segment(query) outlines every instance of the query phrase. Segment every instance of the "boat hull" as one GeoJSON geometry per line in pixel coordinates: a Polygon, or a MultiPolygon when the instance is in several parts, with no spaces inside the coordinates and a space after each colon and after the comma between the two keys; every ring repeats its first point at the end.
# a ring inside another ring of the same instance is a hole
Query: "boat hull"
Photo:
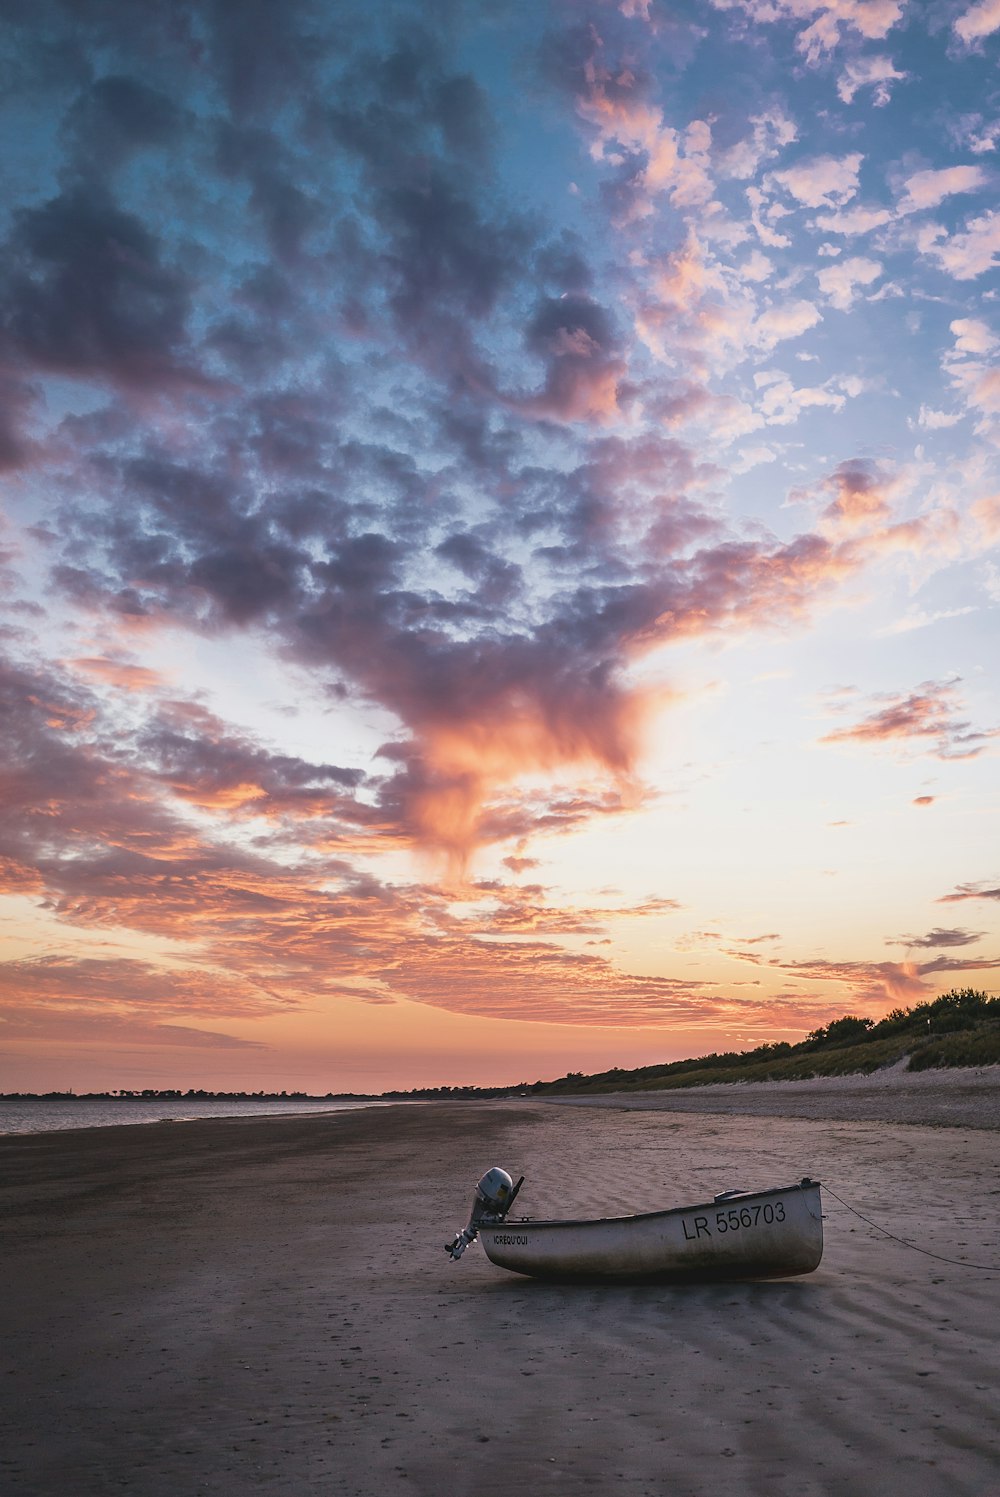
{"type": "Polygon", "coordinates": [[[624,1217],[589,1220],[521,1220],[481,1226],[478,1234],[488,1257],[495,1265],[528,1276],[551,1279],[622,1280],[675,1280],[784,1277],[810,1273],[819,1265],[824,1250],[820,1186],[811,1182],[754,1193],[742,1193],[706,1204],[624,1217]]]}

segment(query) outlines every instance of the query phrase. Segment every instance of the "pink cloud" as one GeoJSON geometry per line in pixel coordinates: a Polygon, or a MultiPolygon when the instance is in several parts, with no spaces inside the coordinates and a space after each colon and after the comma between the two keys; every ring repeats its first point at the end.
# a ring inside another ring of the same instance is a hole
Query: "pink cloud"
{"type": "Polygon", "coordinates": [[[582,421],[604,424],[619,415],[619,401],[627,367],[619,353],[611,323],[603,308],[585,295],[566,296],[542,300],[527,330],[527,346],[546,366],[544,388],[532,397],[510,400],[511,405],[530,414],[569,422],[582,421]]]}
{"type": "Polygon", "coordinates": [[[883,267],[880,262],[862,257],[850,257],[817,273],[817,280],[823,293],[837,310],[848,311],[858,298],[859,289],[870,285],[881,275],[883,267]]]}
{"type": "Polygon", "coordinates": [[[28,1011],[37,1016],[40,1007],[51,1013],[66,1008],[99,1016],[140,1015],[151,1011],[160,1016],[172,1014],[193,1018],[202,1013],[208,1016],[253,1017],[283,1009],[289,1004],[281,995],[248,978],[205,967],[163,968],[137,959],[51,956],[0,963],[0,986],[8,1011],[28,1011]]]}
{"type": "Polygon", "coordinates": [[[1000,887],[990,887],[985,882],[973,883],[963,883],[951,894],[942,897],[936,902],[949,903],[983,899],[1000,901],[1000,887]]]}
{"type": "Polygon", "coordinates": [[[994,355],[1000,342],[984,321],[974,318],[961,318],[953,321],[950,326],[956,340],[954,350],[943,357],[942,366],[965,411],[978,418],[977,435],[990,434],[1000,413],[1000,373],[994,355]]]}
{"type": "Polygon", "coordinates": [[[796,46],[810,66],[816,65],[840,43],[843,31],[855,31],[867,39],[882,40],[900,19],[904,11],[904,0],[711,0],[718,9],[740,9],[754,22],[769,23],[785,20],[795,23],[811,22],[798,33],[796,46]]]}
{"type": "Polygon", "coordinates": [[[891,59],[884,55],[872,55],[849,59],[838,80],[837,92],[843,102],[850,104],[861,89],[869,87],[873,89],[872,103],[876,107],[883,107],[889,102],[891,90],[890,85],[910,77],[906,72],[897,71],[891,59]]]}
{"type": "Polygon", "coordinates": [[[954,32],[966,45],[971,46],[1000,29],[1000,0],[979,0],[953,21],[954,32]]]}
{"type": "Polygon", "coordinates": [[[950,324],[950,330],[955,336],[956,341],[955,350],[957,354],[964,356],[988,355],[996,350],[1000,342],[989,326],[980,319],[968,318],[954,319],[950,324]]]}
{"type": "Polygon", "coordinates": [[[903,185],[905,190],[897,205],[900,214],[910,214],[936,207],[948,196],[976,191],[989,181],[988,173],[981,167],[973,165],[959,165],[942,169],[920,171],[907,178],[903,185]]]}
{"type": "Polygon", "coordinates": [[[779,105],[750,117],[751,134],[721,153],[719,167],[723,175],[739,180],[749,180],[756,176],[762,164],[778,156],[783,148],[797,140],[798,128],[779,105]]]}
{"type": "Polygon", "coordinates": [[[816,960],[781,964],[781,970],[811,981],[836,982],[847,990],[849,1003],[874,1008],[876,1015],[888,1005],[911,1005],[933,994],[934,985],[926,980],[943,973],[964,973],[1000,969],[1000,958],[965,959],[941,957],[924,963],[904,962],[844,961],[816,960]]]}
{"type": "Polygon", "coordinates": [[[992,209],[979,217],[968,220],[964,230],[949,236],[940,225],[930,225],[918,238],[918,248],[925,254],[938,261],[941,268],[959,281],[972,280],[992,269],[1000,252],[1000,215],[992,209]]]}
{"type": "Polygon", "coordinates": [[[746,190],[746,195],[751,211],[751,222],[761,242],[773,249],[790,248],[792,240],[775,227],[775,220],[779,221],[786,211],[781,205],[770,200],[767,194],[757,187],[751,187],[746,190]]]}
{"type": "Polygon", "coordinates": [[[1000,540],[1000,494],[994,494],[977,501],[971,507],[970,512],[980,531],[985,546],[991,546],[1000,540]]]}
{"type": "Polygon", "coordinates": [[[167,685],[167,680],[159,671],[122,659],[101,656],[97,657],[81,657],[68,662],[69,666],[86,678],[130,692],[147,692],[160,690],[167,685]]]}
{"type": "Polygon", "coordinates": [[[839,208],[857,194],[860,167],[864,159],[862,153],[856,152],[842,157],[827,155],[815,157],[801,162],[790,168],[772,173],[773,180],[781,184],[789,194],[804,206],[814,208],[839,208]]]}
{"type": "Polygon", "coordinates": [[[889,209],[859,205],[815,218],[810,226],[822,232],[835,233],[847,236],[862,235],[891,222],[893,215],[889,209]]]}
{"type": "Polygon", "coordinates": [[[762,371],[755,377],[760,393],[756,407],[767,425],[792,425],[805,409],[825,407],[836,410],[842,409],[846,402],[845,393],[828,385],[818,386],[795,386],[789,377],[777,371],[762,371]]]}
{"type": "Polygon", "coordinates": [[[819,499],[825,506],[822,513],[823,523],[834,533],[856,533],[884,525],[892,514],[894,501],[903,483],[902,476],[887,471],[869,459],[853,459],[840,463],[832,472],[811,488],[793,490],[789,497],[793,503],[819,499]]]}
{"type": "Polygon", "coordinates": [[[759,347],[765,350],[773,349],[778,342],[798,338],[821,321],[822,317],[815,305],[807,300],[801,299],[767,309],[756,318],[750,338],[759,347]]]}
{"type": "Polygon", "coordinates": [[[826,743],[874,743],[933,740],[933,747],[927,750],[942,759],[962,759],[975,757],[983,752],[989,740],[1000,735],[1000,729],[975,730],[968,721],[959,717],[961,702],[953,682],[937,682],[929,681],[910,694],[889,699],[858,722],[825,735],[820,741],[826,743]]]}

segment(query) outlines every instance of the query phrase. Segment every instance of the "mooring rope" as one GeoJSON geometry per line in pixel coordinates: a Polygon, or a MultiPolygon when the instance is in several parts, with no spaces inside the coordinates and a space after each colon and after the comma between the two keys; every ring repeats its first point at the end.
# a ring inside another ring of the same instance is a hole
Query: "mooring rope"
{"type": "Polygon", "coordinates": [[[934,1253],[894,1234],[866,1216],[840,1197],[824,1183],[822,1189],[830,1196],[860,1219],[887,1237],[915,1251],[937,1260],[957,1266],[988,1272],[1000,1272],[1000,1265],[984,1265],[956,1259],[934,1253]]]}

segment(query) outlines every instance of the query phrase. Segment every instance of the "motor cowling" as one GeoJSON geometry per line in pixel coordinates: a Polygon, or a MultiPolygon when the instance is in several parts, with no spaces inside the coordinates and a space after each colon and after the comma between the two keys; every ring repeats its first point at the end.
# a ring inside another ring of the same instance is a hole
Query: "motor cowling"
{"type": "Polygon", "coordinates": [[[479,1226],[488,1223],[498,1223],[504,1219],[523,1183],[523,1175],[515,1185],[511,1176],[500,1167],[492,1167],[477,1181],[469,1223],[445,1248],[454,1261],[460,1258],[467,1247],[477,1239],[479,1226]]]}
{"type": "Polygon", "coordinates": [[[513,1187],[512,1177],[500,1167],[491,1167],[476,1184],[476,1203],[482,1205],[484,1215],[502,1216],[508,1208],[512,1197],[513,1187]]]}

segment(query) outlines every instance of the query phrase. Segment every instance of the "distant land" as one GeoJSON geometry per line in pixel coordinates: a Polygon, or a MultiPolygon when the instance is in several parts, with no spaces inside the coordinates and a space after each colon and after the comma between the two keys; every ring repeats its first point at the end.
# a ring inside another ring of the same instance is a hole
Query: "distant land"
{"type": "Polygon", "coordinates": [[[374,1094],[341,1092],[321,1094],[313,1094],[301,1091],[219,1091],[204,1089],[149,1088],[139,1089],[120,1088],[108,1091],[82,1092],[71,1090],[58,1090],[41,1093],[17,1092],[0,1092],[0,1100],[37,1100],[56,1101],[60,1100],[143,1101],[155,1100],[262,1101],[336,1101],[379,1100],[374,1094]]]}
{"type": "Polygon", "coordinates": [[[358,1101],[485,1098],[658,1090],[701,1086],[726,1082],[762,1082],[869,1073],[907,1059],[907,1071],[949,1067],[976,1067],[1000,1064],[1000,998],[968,987],[904,1009],[896,1008],[879,1021],[848,1014],[813,1031],[801,1043],[769,1042],[748,1051],[713,1053],[701,1057],[630,1069],[617,1068],[593,1074],[570,1072],[561,1078],[499,1086],[447,1086],[388,1091],[376,1094],[345,1092],[314,1094],[298,1091],[256,1092],[165,1089],[118,1089],[108,1092],[0,1093],[0,1100],[136,1100],[358,1101]]]}

